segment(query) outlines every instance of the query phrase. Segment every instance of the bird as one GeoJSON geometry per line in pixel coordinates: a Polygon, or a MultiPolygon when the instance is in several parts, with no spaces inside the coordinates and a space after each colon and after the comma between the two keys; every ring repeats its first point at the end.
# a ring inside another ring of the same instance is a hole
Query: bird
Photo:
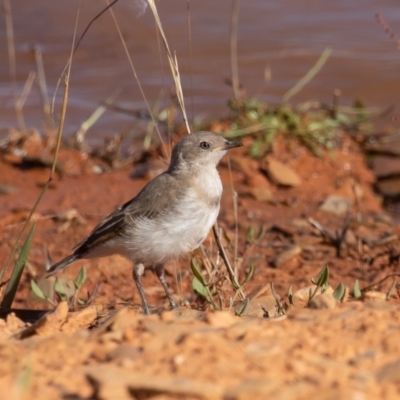
{"type": "Polygon", "coordinates": [[[172,308],[178,307],[165,280],[164,264],[172,260],[177,259],[199,247],[205,239],[216,221],[220,210],[220,201],[223,189],[219,173],[216,167],[227,151],[243,145],[242,142],[227,140],[222,135],[207,131],[199,131],[184,136],[173,148],[168,169],[153,179],[133,198],[119,207],[99,223],[87,237],[76,245],[72,253],[49,268],[46,274],[47,277],[54,275],[77,260],[103,257],[118,254],[133,262],[133,278],[137,288],[145,315],[151,313],[146,298],[141,279],[145,270],[152,270],[159,279],[172,308]]]}

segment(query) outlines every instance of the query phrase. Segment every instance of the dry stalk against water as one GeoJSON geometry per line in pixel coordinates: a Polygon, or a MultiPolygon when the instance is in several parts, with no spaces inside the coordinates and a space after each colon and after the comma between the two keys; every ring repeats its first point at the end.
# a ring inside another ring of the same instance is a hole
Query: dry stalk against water
{"type": "Polygon", "coordinates": [[[81,0],[79,2],[75,24],[74,33],[68,65],[67,73],[65,77],[65,86],[61,110],[61,116],[57,136],[56,148],[54,153],[51,171],[47,181],[39,195],[26,220],[22,229],[17,238],[16,243],[11,252],[4,267],[0,273],[0,286],[3,281],[4,276],[10,265],[11,261],[14,257],[19,246],[19,243],[22,237],[30,223],[32,216],[47,190],[54,177],[59,151],[65,121],[68,99],[69,86],[74,46],[80,12],[81,0]]]}

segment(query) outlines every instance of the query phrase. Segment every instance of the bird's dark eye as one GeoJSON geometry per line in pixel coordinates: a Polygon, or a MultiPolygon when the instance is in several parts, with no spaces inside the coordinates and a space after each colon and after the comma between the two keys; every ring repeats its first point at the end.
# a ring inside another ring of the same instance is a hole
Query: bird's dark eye
{"type": "Polygon", "coordinates": [[[210,148],[210,144],[207,142],[201,142],[200,144],[200,148],[204,150],[206,150],[210,148]]]}

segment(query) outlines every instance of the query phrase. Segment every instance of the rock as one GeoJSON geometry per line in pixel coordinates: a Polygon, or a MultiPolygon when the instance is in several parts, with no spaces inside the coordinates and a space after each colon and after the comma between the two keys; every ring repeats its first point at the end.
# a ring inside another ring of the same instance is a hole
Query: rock
{"type": "Polygon", "coordinates": [[[324,293],[315,296],[308,302],[307,307],[311,309],[334,309],[336,305],[336,300],[332,294],[324,292],[324,293]]]}
{"type": "Polygon", "coordinates": [[[381,178],[390,176],[395,175],[400,175],[400,158],[396,157],[382,156],[378,156],[372,160],[372,168],[376,177],[381,178]]]}
{"type": "Polygon", "coordinates": [[[277,309],[276,305],[276,301],[272,294],[265,296],[261,296],[255,299],[249,301],[248,305],[244,311],[240,316],[246,316],[250,317],[265,318],[266,311],[268,313],[268,317],[272,317],[276,316],[277,309]]]}
{"type": "Polygon", "coordinates": [[[353,246],[357,245],[358,241],[357,237],[354,232],[350,229],[349,228],[346,232],[345,237],[345,243],[349,246],[353,246]]]}
{"type": "Polygon", "coordinates": [[[270,179],[275,183],[279,185],[293,187],[298,187],[301,183],[301,179],[297,173],[292,169],[284,164],[274,159],[269,157],[263,164],[263,168],[267,173],[270,179]]]}
{"type": "Polygon", "coordinates": [[[386,301],[387,299],[387,294],[382,292],[372,291],[367,291],[362,294],[362,298],[363,300],[380,301],[386,301]]]}
{"type": "MultiPolygon", "coordinates": [[[[310,293],[314,293],[314,291],[316,287],[315,285],[311,285],[306,287],[305,287],[297,291],[293,294],[295,301],[298,300],[301,302],[308,302],[310,293]]],[[[329,287],[323,292],[326,293],[333,294],[334,290],[331,286],[327,286],[329,287]]],[[[321,294],[321,290],[319,288],[317,292],[316,296],[317,295],[321,294]]]]}
{"type": "Polygon", "coordinates": [[[273,196],[271,190],[267,188],[259,187],[255,187],[257,188],[249,188],[246,192],[257,201],[262,202],[270,202],[273,200],[273,196]]]}
{"type": "Polygon", "coordinates": [[[206,318],[208,323],[212,326],[218,328],[227,328],[240,321],[237,317],[228,312],[224,311],[219,311],[212,313],[208,313],[206,318]]]}
{"type": "Polygon", "coordinates": [[[294,257],[300,254],[301,254],[302,250],[299,246],[294,245],[289,247],[285,249],[276,256],[272,262],[272,266],[276,268],[278,268],[282,266],[282,265],[290,260],[294,257]]]}
{"type": "Polygon", "coordinates": [[[400,194],[400,177],[390,177],[392,178],[382,179],[384,180],[379,180],[377,184],[377,188],[382,195],[389,197],[394,197],[400,194]]]}
{"type": "Polygon", "coordinates": [[[344,214],[347,212],[351,209],[351,202],[349,198],[341,196],[335,195],[331,195],[326,198],[326,199],[322,205],[321,204],[320,210],[327,212],[329,212],[339,216],[344,214]]]}

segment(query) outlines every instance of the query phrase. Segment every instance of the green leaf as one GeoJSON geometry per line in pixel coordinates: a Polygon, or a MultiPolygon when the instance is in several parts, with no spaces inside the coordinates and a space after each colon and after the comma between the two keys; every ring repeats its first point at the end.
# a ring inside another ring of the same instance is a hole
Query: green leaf
{"type": "Polygon", "coordinates": [[[323,286],[327,284],[329,277],[329,270],[328,266],[326,266],[319,272],[316,282],[312,277],[311,282],[314,284],[318,287],[322,288],[323,286]]]}
{"type": "Polygon", "coordinates": [[[208,300],[209,298],[209,293],[206,286],[204,285],[195,277],[192,281],[192,288],[195,293],[200,296],[203,297],[208,300]]]}
{"type": "Polygon", "coordinates": [[[11,308],[22,274],[24,268],[26,263],[30,248],[34,233],[36,223],[33,223],[32,227],[28,235],[19,255],[15,265],[14,266],[11,277],[7,285],[5,292],[4,297],[1,303],[1,308],[11,308]]]}
{"type": "Polygon", "coordinates": [[[205,281],[201,273],[197,264],[194,259],[193,257],[191,260],[190,267],[193,273],[199,282],[205,287],[206,285],[205,281]]]}
{"type": "Polygon", "coordinates": [[[261,156],[263,152],[263,143],[259,140],[255,139],[257,140],[254,140],[249,152],[252,157],[257,158],[261,156]]]}
{"type": "Polygon", "coordinates": [[[242,287],[253,277],[254,273],[254,266],[251,264],[249,268],[249,270],[244,280],[241,284],[240,286],[242,287]]]}
{"type": "Polygon", "coordinates": [[[226,231],[227,230],[223,230],[222,232],[224,237],[228,244],[229,247],[232,243],[232,241],[230,237],[226,231]]]}
{"type": "Polygon", "coordinates": [[[254,230],[253,226],[250,226],[247,231],[246,234],[246,243],[253,244],[254,242],[254,230]]]}
{"type": "Polygon", "coordinates": [[[339,283],[338,287],[337,287],[333,293],[333,295],[337,301],[341,301],[343,299],[345,292],[345,287],[343,283],[339,283]]]}
{"type": "Polygon", "coordinates": [[[68,298],[66,291],[66,290],[63,284],[59,278],[57,278],[55,282],[54,288],[55,292],[59,294],[62,300],[67,300],[68,298]]]}
{"type": "Polygon", "coordinates": [[[248,307],[250,303],[250,301],[248,297],[245,298],[245,299],[241,301],[235,310],[235,315],[240,316],[245,312],[248,307]]]}
{"type": "Polygon", "coordinates": [[[257,243],[265,236],[267,229],[265,225],[262,225],[256,238],[256,241],[257,243]]]}
{"type": "Polygon", "coordinates": [[[82,286],[86,280],[87,277],[86,268],[87,267],[83,266],[80,271],[77,277],[74,282],[74,285],[77,290],[79,290],[82,286]]]}
{"type": "Polygon", "coordinates": [[[359,286],[359,282],[360,281],[356,280],[353,288],[353,296],[356,298],[360,298],[362,295],[362,293],[359,286]]]}
{"type": "Polygon", "coordinates": [[[392,284],[388,291],[386,296],[386,300],[389,300],[393,293],[394,288],[395,289],[397,281],[395,280],[393,280],[392,284]]]}
{"type": "Polygon", "coordinates": [[[30,282],[30,286],[33,293],[39,298],[43,300],[47,300],[47,296],[43,293],[39,286],[38,286],[34,280],[31,280],[30,282]]]}
{"type": "Polygon", "coordinates": [[[46,295],[36,283],[34,280],[31,280],[30,283],[31,289],[32,291],[39,299],[47,301],[49,303],[54,306],[56,305],[52,300],[51,298],[46,295]]]}

